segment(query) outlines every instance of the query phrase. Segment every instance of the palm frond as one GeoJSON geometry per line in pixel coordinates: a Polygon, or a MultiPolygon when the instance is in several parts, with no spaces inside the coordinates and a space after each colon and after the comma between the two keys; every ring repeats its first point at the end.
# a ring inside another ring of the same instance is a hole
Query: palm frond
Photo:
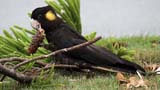
{"type": "MultiPolygon", "coordinates": [[[[34,35],[35,31],[36,30],[28,30],[24,28],[20,27],[16,25],[10,28],[11,33],[6,30],[3,30],[3,33],[5,34],[1,35],[0,36],[0,58],[14,56],[19,56],[24,57],[29,56],[28,52],[27,51],[29,45],[31,41],[31,35],[34,35]]],[[[35,55],[45,54],[49,52],[48,51],[42,48],[41,49],[40,47],[35,55]]]]}

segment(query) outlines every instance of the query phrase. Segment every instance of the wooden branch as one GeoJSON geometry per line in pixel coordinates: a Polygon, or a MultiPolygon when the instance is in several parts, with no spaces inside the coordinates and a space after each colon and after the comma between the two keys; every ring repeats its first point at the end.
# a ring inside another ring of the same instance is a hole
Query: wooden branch
{"type": "Polygon", "coordinates": [[[13,68],[16,69],[21,66],[29,63],[34,61],[43,59],[57,54],[70,51],[83,47],[87,46],[94,43],[102,38],[100,37],[98,37],[90,41],[85,42],[81,44],[76,45],[71,47],[58,50],[46,55],[43,55],[38,57],[32,58],[34,59],[27,60],[21,63],[18,64],[13,68]]]}
{"type": "Polygon", "coordinates": [[[27,76],[23,74],[15,72],[14,69],[9,69],[5,67],[1,64],[0,65],[0,73],[1,73],[14,79],[20,82],[21,83],[31,83],[33,79],[33,77],[27,76]]]}
{"type": "Polygon", "coordinates": [[[91,66],[92,69],[103,71],[114,72],[120,72],[117,70],[113,70],[113,69],[108,67],[107,69],[107,67],[95,66],[91,66]]]}
{"type": "Polygon", "coordinates": [[[76,65],[72,65],[62,64],[51,64],[46,67],[42,68],[39,70],[37,71],[41,72],[40,71],[49,69],[53,67],[56,68],[73,68],[78,69],[80,68],[76,65]]]}
{"type": "Polygon", "coordinates": [[[6,62],[17,61],[24,61],[29,59],[16,57],[11,57],[9,58],[4,58],[0,59],[0,63],[6,62]]]}
{"type": "MultiPolygon", "coordinates": [[[[52,67],[57,68],[67,68],[78,69],[82,69],[78,67],[80,66],[74,65],[60,64],[50,64],[52,65],[48,65],[48,66],[41,69],[38,71],[45,70],[52,68],[52,67]]],[[[107,67],[109,68],[105,67],[97,66],[91,65],[93,66],[86,66],[89,67],[85,69],[91,69],[102,71],[113,72],[120,72],[117,70],[112,70],[114,69],[107,67]]],[[[86,68],[82,68],[84,69],[86,68]]]]}
{"type": "MultiPolygon", "coordinates": [[[[8,58],[4,58],[0,59],[0,63],[11,62],[16,61],[23,62],[29,60],[29,59],[17,57],[12,57],[8,58]]],[[[41,66],[43,66],[48,65],[46,63],[38,61],[35,62],[35,63],[41,66]]]]}
{"type": "MultiPolygon", "coordinates": [[[[0,59],[0,63],[11,62],[16,61],[23,62],[29,59],[16,57],[11,57],[9,58],[4,58],[0,59]]],[[[48,65],[46,63],[38,61],[37,61],[34,63],[44,67],[44,66],[48,65]]],[[[6,75],[3,75],[0,80],[1,82],[5,79],[6,75]]]]}

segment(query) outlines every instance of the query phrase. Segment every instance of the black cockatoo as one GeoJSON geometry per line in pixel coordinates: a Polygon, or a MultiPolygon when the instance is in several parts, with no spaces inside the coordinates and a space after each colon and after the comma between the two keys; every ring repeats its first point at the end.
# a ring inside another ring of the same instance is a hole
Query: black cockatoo
{"type": "MultiPolygon", "coordinates": [[[[44,29],[45,31],[46,36],[47,40],[49,43],[54,45],[58,49],[66,48],[69,47],[86,42],[87,40],[81,35],[72,28],[65,22],[59,17],[57,15],[55,11],[52,7],[48,6],[44,6],[46,7],[40,7],[33,10],[31,17],[33,21],[32,22],[32,27],[38,30],[40,27],[44,29]]],[[[101,47],[95,45],[91,45],[89,46],[88,46],[71,51],[64,53],[67,56],[87,63],[92,65],[104,67],[109,67],[115,70],[121,71],[129,73],[136,73],[137,70],[141,72],[142,73],[146,72],[145,71],[142,67],[137,64],[123,59],[114,54],[110,51],[101,47]]]]}

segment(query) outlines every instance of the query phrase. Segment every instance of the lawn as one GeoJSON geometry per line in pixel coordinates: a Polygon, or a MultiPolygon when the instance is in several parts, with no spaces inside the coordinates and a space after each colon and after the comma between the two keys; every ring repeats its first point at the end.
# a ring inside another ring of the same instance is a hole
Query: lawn
{"type": "MultiPolygon", "coordinates": [[[[54,75],[53,77],[49,78],[51,80],[46,80],[34,82],[30,85],[26,86],[27,85],[19,85],[14,81],[2,83],[0,85],[2,90],[125,90],[125,86],[119,84],[116,78],[116,73],[104,72],[103,73],[97,72],[90,74],[89,73],[73,72],[62,70],[55,70],[54,75]]],[[[160,36],[133,36],[131,37],[124,37],[116,38],[116,41],[123,42],[124,42],[128,45],[127,46],[126,48],[135,50],[134,60],[131,60],[143,66],[144,61],[145,62],[150,63],[154,64],[152,63],[160,64],[160,36]]],[[[160,86],[160,76],[156,75],[155,75],[143,77],[149,81],[149,86],[148,90],[159,90],[160,86]]],[[[109,38],[105,38],[107,39],[103,39],[95,44],[102,46],[104,46],[105,47],[109,38]]],[[[135,88],[131,90],[144,90],[144,88],[142,87],[140,88],[135,88]]]]}

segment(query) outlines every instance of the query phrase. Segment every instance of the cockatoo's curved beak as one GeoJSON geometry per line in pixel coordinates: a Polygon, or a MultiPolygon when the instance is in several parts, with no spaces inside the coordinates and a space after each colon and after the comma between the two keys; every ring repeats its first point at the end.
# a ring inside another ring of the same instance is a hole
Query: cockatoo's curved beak
{"type": "Polygon", "coordinates": [[[34,29],[39,30],[41,29],[41,25],[37,20],[31,19],[31,25],[34,29]]]}

